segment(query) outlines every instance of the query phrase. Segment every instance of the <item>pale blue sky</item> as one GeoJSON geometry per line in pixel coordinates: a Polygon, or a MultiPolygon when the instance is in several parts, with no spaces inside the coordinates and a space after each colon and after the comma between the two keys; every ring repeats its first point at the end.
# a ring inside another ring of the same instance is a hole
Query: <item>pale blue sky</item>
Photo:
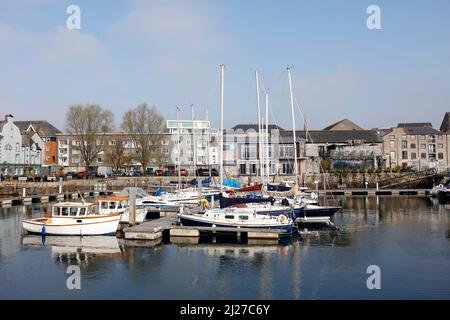
{"type": "MultiPolygon", "coordinates": [[[[348,118],[365,128],[394,126],[399,122],[427,121],[439,126],[445,111],[450,111],[450,2],[445,0],[425,1],[364,1],[258,1],[254,0],[184,1],[82,1],[38,0],[10,1],[0,0],[0,114],[13,113],[18,120],[47,119],[63,130],[65,112],[70,104],[97,103],[112,111],[118,125],[124,112],[142,102],[157,106],[167,118],[174,118],[176,105],[183,106],[183,117],[190,117],[189,104],[194,104],[197,117],[203,117],[207,108],[214,126],[218,125],[219,103],[218,64],[225,63],[225,123],[228,128],[237,123],[256,122],[254,70],[260,70],[263,84],[271,90],[271,121],[290,129],[286,65],[292,63],[295,94],[307,116],[310,127],[319,129],[342,118],[348,118]],[[81,7],[81,31],[66,30],[66,9],[71,3],[81,7]],[[368,30],[366,26],[367,8],[370,4],[380,5],[382,30],[368,30]]],[[[301,126],[302,119],[298,116],[296,125],[301,126]]]]}

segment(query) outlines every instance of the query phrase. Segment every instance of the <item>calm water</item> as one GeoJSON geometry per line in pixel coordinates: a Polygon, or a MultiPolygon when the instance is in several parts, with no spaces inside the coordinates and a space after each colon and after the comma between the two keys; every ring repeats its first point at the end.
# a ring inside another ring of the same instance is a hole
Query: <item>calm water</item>
{"type": "Polygon", "coordinates": [[[87,237],[83,238],[47,237],[45,245],[39,236],[23,235],[21,220],[26,217],[38,217],[47,206],[0,208],[0,299],[50,299],[54,298],[71,299],[85,298],[126,299],[337,299],[450,299],[450,206],[443,204],[436,204],[425,198],[405,197],[354,197],[341,199],[343,210],[333,218],[340,231],[325,230],[282,245],[258,243],[249,244],[221,243],[220,238],[216,243],[166,244],[147,242],[126,242],[114,237],[87,237]],[[369,265],[378,265],[381,269],[381,290],[368,290],[366,284],[367,276],[366,270],[369,265]],[[65,284],[69,275],[65,273],[69,265],[79,265],[81,270],[81,290],[68,290],[65,284]]]}

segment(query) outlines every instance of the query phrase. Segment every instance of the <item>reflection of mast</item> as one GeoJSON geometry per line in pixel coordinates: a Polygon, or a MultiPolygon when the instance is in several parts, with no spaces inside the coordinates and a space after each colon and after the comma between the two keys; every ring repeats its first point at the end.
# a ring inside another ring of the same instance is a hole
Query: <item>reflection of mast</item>
{"type": "Polygon", "coordinates": [[[300,257],[301,253],[300,249],[301,249],[299,242],[294,242],[293,245],[293,250],[292,255],[293,261],[292,266],[293,264],[293,275],[292,279],[293,289],[293,293],[294,299],[300,299],[301,285],[301,268],[300,257]]]}

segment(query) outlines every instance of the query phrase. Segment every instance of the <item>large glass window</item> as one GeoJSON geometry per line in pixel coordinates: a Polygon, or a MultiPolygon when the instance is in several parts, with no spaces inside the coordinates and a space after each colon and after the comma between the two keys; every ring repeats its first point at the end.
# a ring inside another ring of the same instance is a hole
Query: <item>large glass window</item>
{"type": "Polygon", "coordinates": [[[59,216],[60,214],[60,208],[58,207],[53,207],[53,213],[51,213],[55,216],[59,216]]]}
{"type": "Polygon", "coordinates": [[[78,208],[70,208],[70,216],[76,216],[78,211],[78,208]]]}

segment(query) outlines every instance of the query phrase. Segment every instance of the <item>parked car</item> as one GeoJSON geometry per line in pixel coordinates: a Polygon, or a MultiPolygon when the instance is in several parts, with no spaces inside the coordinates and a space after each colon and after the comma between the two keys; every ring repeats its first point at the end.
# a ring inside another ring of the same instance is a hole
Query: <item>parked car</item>
{"type": "Polygon", "coordinates": [[[162,169],[158,169],[156,170],[152,173],[156,176],[162,176],[164,175],[164,171],[162,169]]]}
{"type": "MultiPolygon", "coordinates": [[[[197,176],[209,176],[210,174],[210,173],[209,169],[205,168],[199,168],[201,169],[197,169],[197,176]]],[[[214,176],[219,176],[219,173],[217,169],[213,168],[211,170],[211,175],[214,176]]]]}
{"type": "Polygon", "coordinates": [[[76,173],[72,176],[75,178],[80,179],[86,178],[88,175],[86,171],[81,171],[76,173]]]}
{"type": "Polygon", "coordinates": [[[163,175],[166,176],[174,176],[176,172],[172,170],[167,170],[165,171],[164,171],[163,175]]]}

